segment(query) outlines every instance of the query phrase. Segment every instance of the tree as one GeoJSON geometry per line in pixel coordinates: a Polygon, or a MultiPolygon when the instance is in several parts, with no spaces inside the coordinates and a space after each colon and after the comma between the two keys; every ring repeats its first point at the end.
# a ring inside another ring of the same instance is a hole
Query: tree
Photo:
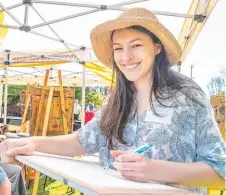
{"type": "MultiPolygon", "coordinates": [[[[101,107],[102,102],[106,96],[106,87],[86,87],[86,95],[85,100],[86,98],[85,105],[86,106],[87,106],[89,102],[93,102],[95,106],[97,109],[101,107]]],[[[20,93],[24,91],[26,91],[26,86],[20,85],[9,85],[8,88],[8,93],[7,102],[9,105],[18,103],[20,100],[20,93]]],[[[78,100],[81,106],[82,100],[82,88],[80,87],[78,88],[74,88],[75,90],[75,99],[79,99],[78,100]]],[[[3,95],[4,97],[4,92],[3,95]]],[[[4,101],[4,98],[3,99],[4,101]]]]}
{"type": "MultiPolygon", "coordinates": [[[[85,104],[85,106],[87,106],[89,102],[93,102],[96,108],[99,109],[102,104],[102,103],[106,96],[108,91],[106,87],[86,87],[85,104]]],[[[75,88],[75,99],[78,99],[80,106],[82,103],[82,88],[75,88]]]]}
{"type": "Polygon", "coordinates": [[[209,91],[210,95],[216,95],[225,94],[225,86],[226,86],[225,82],[225,78],[222,76],[219,76],[212,78],[208,84],[207,83],[207,87],[209,91]]]}
{"type": "Polygon", "coordinates": [[[93,102],[93,103],[95,107],[95,108],[99,109],[101,106],[103,101],[106,96],[105,94],[105,90],[102,89],[104,88],[96,87],[87,87],[86,90],[86,96],[85,105],[87,106],[89,102],[93,102]]]}
{"type": "MultiPolygon", "coordinates": [[[[24,91],[26,91],[26,86],[20,85],[9,85],[8,88],[7,104],[9,104],[9,105],[18,103],[20,100],[20,93],[24,91]]],[[[3,98],[4,96],[4,91],[3,93],[3,98]]],[[[4,97],[3,99],[3,104],[4,102],[4,97]]]]}

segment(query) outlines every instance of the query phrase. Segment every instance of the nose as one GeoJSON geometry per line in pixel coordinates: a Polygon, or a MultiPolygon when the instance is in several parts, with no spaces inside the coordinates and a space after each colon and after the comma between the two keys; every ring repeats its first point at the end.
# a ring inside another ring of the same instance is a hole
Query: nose
{"type": "Polygon", "coordinates": [[[122,62],[126,62],[132,59],[133,57],[132,50],[128,48],[126,48],[125,50],[124,48],[121,59],[122,62]]]}

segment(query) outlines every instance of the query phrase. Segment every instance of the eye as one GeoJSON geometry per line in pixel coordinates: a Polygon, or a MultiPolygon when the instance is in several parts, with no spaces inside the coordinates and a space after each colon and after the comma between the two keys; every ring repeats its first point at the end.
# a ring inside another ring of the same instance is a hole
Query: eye
{"type": "Polygon", "coordinates": [[[121,50],[123,48],[114,48],[114,51],[121,50]]]}
{"type": "Polygon", "coordinates": [[[131,47],[133,48],[140,47],[144,45],[138,44],[136,44],[131,47]]]}

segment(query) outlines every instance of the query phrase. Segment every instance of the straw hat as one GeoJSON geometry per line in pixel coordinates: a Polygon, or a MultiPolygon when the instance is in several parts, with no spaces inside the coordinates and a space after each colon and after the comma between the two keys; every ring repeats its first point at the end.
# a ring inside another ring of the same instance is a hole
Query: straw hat
{"type": "Polygon", "coordinates": [[[92,30],[91,35],[91,40],[93,49],[98,59],[105,65],[112,68],[113,52],[113,48],[112,44],[111,35],[114,30],[125,28],[135,25],[141,26],[147,29],[153,33],[157,36],[164,46],[171,66],[179,62],[181,57],[182,53],[181,49],[177,41],[171,33],[160,23],[155,15],[150,11],[146,9],[142,8],[132,8],[122,13],[117,19],[108,21],[97,26],[92,30]]]}

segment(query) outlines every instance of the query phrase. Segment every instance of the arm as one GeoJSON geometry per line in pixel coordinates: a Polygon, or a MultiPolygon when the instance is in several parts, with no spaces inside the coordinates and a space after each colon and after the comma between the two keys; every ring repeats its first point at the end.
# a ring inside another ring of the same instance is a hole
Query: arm
{"type": "Polygon", "coordinates": [[[85,152],[85,150],[81,145],[76,134],[69,134],[71,135],[67,135],[48,137],[36,137],[20,139],[13,139],[5,140],[5,141],[1,143],[1,159],[3,162],[12,163],[15,161],[14,157],[19,154],[26,155],[30,155],[35,151],[60,155],[68,156],[83,155],[85,152]]]}
{"type": "Polygon", "coordinates": [[[9,195],[11,195],[11,184],[7,177],[6,177],[2,184],[0,184],[0,194],[9,195]]]}
{"type": "Polygon", "coordinates": [[[32,155],[33,151],[37,151],[45,153],[49,153],[58,155],[71,156],[87,154],[91,154],[99,151],[99,143],[103,141],[103,136],[100,131],[99,126],[99,122],[101,110],[97,112],[95,117],[84,126],[75,133],[77,134],[64,135],[60,136],[46,137],[42,136],[38,137],[27,138],[21,139],[12,139],[6,140],[1,143],[0,152],[2,162],[13,163],[15,160],[15,155],[32,155]]]}
{"type": "Polygon", "coordinates": [[[9,195],[11,194],[11,184],[6,175],[3,169],[0,167],[0,194],[9,195]]]}
{"type": "Polygon", "coordinates": [[[171,184],[184,185],[186,186],[199,187],[207,186],[212,187],[220,187],[224,186],[225,180],[219,175],[207,164],[202,162],[186,163],[181,163],[165,161],[157,160],[155,161],[150,161],[149,164],[150,164],[151,174],[155,177],[153,181],[163,182],[171,184]]]}
{"type": "Polygon", "coordinates": [[[83,155],[85,154],[85,150],[80,143],[76,134],[71,134],[69,135],[58,136],[48,137],[33,137],[32,140],[35,146],[35,151],[54,154],[58,155],[69,156],[83,155]]]}
{"type": "Polygon", "coordinates": [[[119,170],[122,176],[128,179],[136,181],[151,181],[162,182],[170,184],[181,185],[196,187],[201,187],[205,186],[214,187],[220,187],[224,186],[225,180],[218,174],[207,164],[202,162],[186,163],[171,162],[162,160],[148,160],[143,156],[138,154],[130,153],[123,151],[111,151],[111,154],[117,159],[113,164],[115,168],[119,170]]]}

